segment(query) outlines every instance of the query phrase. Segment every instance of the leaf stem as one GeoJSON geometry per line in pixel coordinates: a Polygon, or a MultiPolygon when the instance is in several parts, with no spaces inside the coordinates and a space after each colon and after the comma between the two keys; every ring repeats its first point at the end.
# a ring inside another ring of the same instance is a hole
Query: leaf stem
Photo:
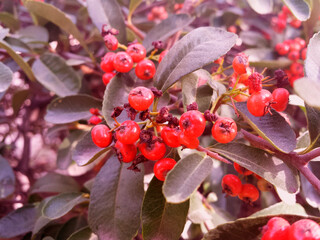
{"type": "Polygon", "coordinates": [[[219,155],[218,153],[214,152],[211,151],[199,145],[197,148],[197,150],[205,153],[209,156],[219,161],[229,164],[231,164],[231,162],[225,158],[219,155]]]}

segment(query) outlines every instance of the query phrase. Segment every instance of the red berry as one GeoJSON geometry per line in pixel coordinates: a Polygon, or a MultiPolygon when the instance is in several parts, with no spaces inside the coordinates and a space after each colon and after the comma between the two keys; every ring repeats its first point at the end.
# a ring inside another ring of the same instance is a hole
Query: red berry
{"type": "Polygon", "coordinates": [[[278,43],[275,47],[275,49],[279,55],[284,55],[288,54],[288,53],[290,49],[290,48],[289,44],[283,43],[278,43]]]}
{"type": "Polygon", "coordinates": [[[233,59],[232,65],[235,72],[239,74],[243,74],[247,72],[246,71],[247,67],[249,67],[249,64],[248,57],[244,54],[243,53],[238,55],[233,59]]]}
{"type": "Polygon", "coordinates": [[[115,145],[116,153],[118,157],[119,160],[126,163],[132,162],[135,158],[137,153],[137,149],[135,144],[123,144],[122,142],[118,141],[117,141],[115,145]]]}
{"type": "Polygon", "coordinates": [[[247,73],[243,74],[240,75],[239,80],[238,82],[243,84],[247,86],[249,85],[249,81],[248,79],[250,75],[251,75],[251,70],[248,70],[247,68],[247,72],[250,72],[250,74],[247,73]]]}
{"type": "Polygon", "coordinates": [[[301,46],[298,42],[294,41],[293,40],[290,44],[290,51],[300,51],[302,47],[301,46]]]}
{"type": "Polygon", "coordinates": [[[149,143],[140,143],[138,147],[143,156],[148,159],[154,161],[158,160],[164,157],[166,152],[166,147],[164,143],[158,138],[154,136],[151,142],[149,143]]]}
{"type": "Polygon", "coordinates": [[[299,75],[293,75],[289,78],[289,82],[292,87],[293,87],[295,81],[299,79],[300,78],[302,77],[299,75]]]}
{"type": "Polygon", "coordinates": [[[176,162],[174,159],[170,158],[163,158],[156,162],[154,166],[154,173],[156,178],[161,181],[164,181],[168,172],[175,166],[176,162]]]}
{"type": "Polygon", "coordinates": [[[288,240],[289,236],[290,226],[289,222],[284,219],[280,217],[272,217],[268,222],[263,228],[263,236],[261,240],[288,240]]]}
{"type": "Polygon", "coordinates": [[[104,39],[105,44],[108,50],[113,51],[115,51],[118,47],[118,41],[116,37],[113,35],[109,34],[105,36],[104,39]]]}
{"type": "Polygon", "coordinates": [[[128,47],[126,51],[132,58],[133,62],[137,63],[138,62],[142,61],[146,56],[146,50],[144,46],[142,44],[136,43],[137,44],[132,44],[129,46],[128,47]]]}
{"type": "Polygon", "coordinates": [[[309,219],[304,219],[297,221],[291,225],[289,235],[289,240],[319,240],[320,238],[320,228],[319,224],[309,219]]]}
{"type": "Polygon", "coordinates": [[[105,72],[112,72],[114,69],[113,62],[115,55],[115,53],[111,52],[107,52],[109,53],[106,53],[102,59],[101,63],[100,64],[101,69],[105,72]]]}
{"type": "Polygon", "coordinates": [[[93,125],[96,125],[102,122],[102,121],[99,117],[94,115],[93,117],[92,115],[88,122],[93,125]]]}
{"type": "Polygon", "coordinates": [[[166,145],[170,147],[175,148],[180,146],[179,139],[180,130],[176,128],[164,127],[163,128],[161,132],[161,137],[166,145]]]}
{"type": "Polygon", "coordinates": [[[102,79],[104,84],[107,85],[110,81],[116,74],[117,73],[111,72],[106,72],[105,74],[104,72],[102,79]]]}
{"type": "Polygon", "coordinates": [[[290,10],[289,9],[286,5],[283,5],[282,10],[284,14],[288,15],[292,15],[290,10]]]}
{"type": "Polygon", "coordinates": [[[300,20],[296,19],[294,19],[290,21],[290,25],[295,28],[299,28],[301,25],[302,24],[300,20]]]}
{"type": "Polygon", "coordinates": [[[110,145],[112,141],[112,133],[111,133],[109,128],[105,125],[97,125],[92,128],[91,133],[92,139],[96,146],[97,145],[99,147],[104,148],[110,145]]]}
{"type": "Polygon", "coordinates": [[[123,122],[116,132],[116,139],[124,144],[133,144],[139,139],[140,133],[140,129],[139,125],[136,122],[129,120],[123,122]]]}
{"type": "Polygon", "coordinates": [[[168,50],[165,50],[161,52],[159,56],[158,62],[160,63],[164,57],[168,52],[168,50]]]}
{"type": "Polygon", "coordinates": [[[246,176],[253,174],[253,172],[241,166],[235,162],[234,163],[234,167],[235,169],[238,173],[243,175],[246,176]]]}
{"type": "Polygon", "coordinates": [[[293,75],[303,75],[304,71],[304,68],[302,64],[295,62],[296,63],[292,63],[291,67],[290,65],[290,70],[293,75]]]}
{"type": "Polygon", "coordinates": [[[263,75],[257,72],[255,72],[251,74],[248,78],[249,87],[249,91],[250,95],[252,93],[261,91],[262,87],[262,83],[263,75]]]}
{"type": "Polygon", "coordinates": [[[243,184],[242,187],[242,189],[238,196],[240,199],[247,203],[251,203],[257,201],[259,197],[259,192],[257,188],[254,185],[250,184],[243,184]]]}
{"type": "Polygon", "coordinates": [[[291,51],[290,51],[288,55],[288,58],[293,61],[297,61],[300,57],[300,55],[299,51],[295,50],[291,51]]]}
{"type": "Polygon", "coordinates": [[[283,31],[286,27],[286,19],[282,18],[274,17],[271,20],[271,24],[275,32],[279,33],[283,32],[283,31]]]}
{"type": "Polygon", "coordinates": [[[89,110],[92,115],[100,115],[99,110],[98,108],[90,108],[90,110],[89,110]]]}
{"type": "Polygon", "coordinates": [[[272,94],[267,90],[263,89],[259,92],[256,92],[254,93],[248,98],[247,105],[248,110],[253,116],[260,117],[264,116],[269,110],[270,105],[273,99],[272,98],[272,94]]]}
{"type": "Polygon", "coordinates": [[[190,110],[192,111],[188,111],[182,114],[179,121],[180,129],[184,131],[184,134],[189,136],[192,137],[197,137],[201,136],[204,131],[206,123],[206,121],[202,113],[196,110],[190,110]]]}
{"type": "Polygon", "coordinates": [[[130,106],[136,110],[141,111],[147,110],[151,105],[152,104],[154,99],[154,95],[153,93],[150,89],[143,87],[135,87],[137,88],[132,89],[129,94],[128,99],[130,106]]]}
{"type": "Polygon", "coordinates": [[[301,59],[304,60],[306,59],[307,52],[307,48],[303,48],[305,49],[302,49],[301,54],[301,59]]]}
{"type": "Polygon", "coordinates": [[[128,72],[132,69],[133,65],[133,61],[130,55],[129,55],[125,52],[117,52],[115,56],[113,62],[114,69],[118,71],[119,72],[125,73],[128,72]]]}
{"type": "Polygon", "coordinates": [[[197,137],[189,136],[184,133],[186,132],[181,131],[179,135],[179,143],[186,148],[192,149],[196,149],[199,145],[199,141],[197,137]]]}
{"type": "Polygon", "coordinates": [[[236,175],[230,174],[226,174],[222,179],[221,186],[222,184],[222,189],[223,193],[226,193],[227,195],[235,197],[236,196],[241,192],[242,188],[242,184],[240,179],[236,175]]]}
{"type": "Polygon", "coordinates": [[[283,88],[276,88],[272,93],[274,103],[271,105],[275,110],[280,112],[285,110],[287,106],[289,99],[289,93],[287,89],[283,88]]]}
{"type": "Polygon", "coordinates": [[[237,133],[237,126],[234,120],[230,118],[219,118],[215,123],[212,128],[211,132],[213,137],[217,142],[222,143],[227,143],[231,141],[236,137],[237,133]]]}
{"type": "Polygon", "coordinates": [[[228,27],[228,31],[233,33],[237,33],[237,27],[233,25],[232,25],[228,27]]]}
{"type": "MultiPolygon", "coordinates": [[[[247,88],[246,85],[242,84],[243,83],[238,83],[235,89],[240,89],[242,93],[244,93],[248,95],[249,95],[249,91],[250,90],[246,89],[247,88]]],[[[239,94],[234,97],[232,98],[238,102],[246,102],[248,98],[248,96],[241,94],[239,94]]]]}
{"type": "Polygon", "coordinates": [[[147,80],[152,79],[155,74],[156,70],[154,63],[150,60],[148,59],[146,59],[141,61],[136,65],[135,70],[135,72],[137,77],[143,80],[147,80]]]}
{"type": "Polygon", "coordinates": [[[305,48],[306,46],[306,41],[304,39],[300,38],[295,38],[294,41],[299,44],[301,48],[305,48]]]}

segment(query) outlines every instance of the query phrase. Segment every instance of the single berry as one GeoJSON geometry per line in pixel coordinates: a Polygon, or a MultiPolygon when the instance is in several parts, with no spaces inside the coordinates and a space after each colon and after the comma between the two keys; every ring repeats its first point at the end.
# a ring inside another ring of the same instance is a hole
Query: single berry
{"type": "Polygon", "coordinates": [[[234,162],[234,167],[237,172],[242,175],[247,176],[253,174],[253,172],[239,165],[238,163],[234,162]]]}
{"type": "Polygon", "coordinates": [[[248,98],[248,96],[245,96],[250,94],[249,93],[249,91],[246,86],[245,84],[239,83],[238,83],[235,89],[238,89],[242,92],[240,93],[239,94],[232,98],[238,102],[246,102],[248,98]],[[243,94],[242,94],[241,93],[245,93],[243,94]],[[247,95],[243,95],[245,94],[246,94],[247,95]]]}
{"type": "Polygon", "coordinates": [[[290,51],[300,51],[302,49],[300,44],[298,42],[294,41],[293,40],[290,44],[290,51]]]}
{"type": "Polygon", "coordinates": [[[126,163],[132,162],[135,158],[137,153],[137,149],[135,144],[123,144],[122,142],[118,141],[117,141],[115,145],[116,153],[118,157],[119,160],[126,163]]]}
{"type": "Polygon", "coordinates": [[[160,63],[164,57],[168,52],[168,50],[165,50],[161,52],[159,56],[158,62],[160,63]]]}
{"type": "Polygon", "coordinates": [[[250,85],[249,84],[249,77],[251,74],[251,71],[248,67],[247,72],[247,73],[242,74],[239,76],[239,80],[238,83],[241,83],[245,85],[246,86],[250,85]],[[250,74],[248,74],[249,72],[250,74]]]}
{"type": "Polygon", "coordinates": [[[306,46],[306,41],[304,39],[300,38],[296,38],[293,40],[301,46],[301,48],[305,48],[306,46]]]}
{"type": "Polygon", "coordinates": [[[194,137],[186,135],[185,132],[181,131],[179,135],[179,141],[180,145],[184,146],[186,148],[192,149],[196,149],[199,145],[199,141],[197,137],[194,137]]]}
{"type": "Polygon", "coordinates": [[[279,33],[283,32],[283,31],[286,27],[286,25],[287,23],[285,18],[279,17],[281,18],[277,17],[272,17],[271,22],[272,27],[275,32],[279,33]]]}
{"type": "Polygon", "coordinates": [[[280,112],[285,110],[287,106],[289,99],[289,91],[284,88],[277,88],[272,92],[273,102],[275,102],[271,105],[275,110],[280,112]]]}
{"type": "Polygon", "coordinates": [[[130,91],[128,98],[129,103],[132,108],[139,111],[143,111],[148,109],[151,105],[152,104],[154,99],[154,95],[152,91],[150,89],[143,87],[136,87],[130,91]]]}
{"type": "Polygon", "coordinates": [[[93,125],[96,125],[102,122],[101,118],[97,116],[93,115],[95,116],[91,116],[88,122],[93,125]]]}
{"type": "Polygon", "coordinates": [[[320,238],[320,228],[319,224],[309,219],[304,219],[297,221],[291,225],[289,235],[289,240],[319,240],[320,238]]]}
{"type": "Polygon", "coordinates": [[[204,131],[206,123],[206,121],[202,113],[196,110],[192,110],[182,114],[179,121],[180,129],[185,132],[183,133],[191,137],[196,137],[194,138],[201,136],[204,131]]]}
{"type": "Polygon", "coordinates": [[[175,166],[176,162],[174,159],[170,158],[163,158],[156,162],[154,166],[154,173],[156,178],[161,181],[164,181],[168,172],[175,166]]]}
{"type": "Polygon", "coordinates": [[[106,46],[108,50],[113,51],[115,51],[118,47],[118,42],[117,38],[113,35],[111,34],[107,34],[109,35],[104,36],[104,41],[106,46]]]}
{"type": "Polygon", "coordinates": [[[243,184],[242,187],[242,189],[238,196],[240,199],[247,203],[252,204],[250,203],[257,201],[259,197],[259,192],[257,188],[254,185],[250,184],[243,184]]]}
{"type": "Polygon", "coordinates": [[[148,59],[146,59],[141,61],[136,65],[135,70],[135,72],[137,77],[143,80],[147,80],[152,79],[155,74],[156,70],[154,63],[150,60],[148,59]]]}
{"type": "Polygon", "coordinates": [[[300,27],[302,23],[301,21],[297,19],[292,19],[294,20],[290,21],[290,25],[295,28],[300,28],[300,27]]]}
{"type": "Polygon", "coordinates": [[[290,69],[291,73],[294,75],[303,75],[304,73],[304,68],[302,64],[295,62],[291,64],[290,69]]]}
{"type": "Polygon", "coordinates": [[[214,124],[211,130],[212,135],[215,140],[220,143],[227,143],[231,141],[236,137],[237,133],[237,126],[234,120],[230,118],[219,118],[214,124]]]}
{"type": "Polygon", "coordinates": [[[125,52],[119,52],[114,56],[113,63],[114,69],[118,71],[119,72],[125,73],[130,71],[132,69],[133,65],[133,61],[130,55],[129,55],[125,52]]]}
{"type": "Polygon", "coordinates": [[[133,61],[134,62],[136,63],[142,61],[146,56],[146,51],[145,47],[141,44],[137,43],[129,45],[126,51],[131,57],[133,61]]]}
{"type": "Polygon", "coordinates": [[[252,93],[261,91],[262,87],[262,83],[263,75],[257,72],[252,73],[248,78],[249,92],[251,95],[252,93]]]}
{"type": "Polygon", "coordinates": [[[101,69],[105,72],[112,72],[114,69],[113,62],[115,55],[115,53],[111,52],[107,52],[109,53],[106,53],[102,59],[101,63],[100,64],[101,69]]]}
{"type": "Polygon", "coordinates": [[[232,65],[235,72],[239,74],[243,74],[246,73],[247,70],[246,70],[249,65],[248,57],[244,54],[238,54],[233,60],[232,65]]]}
{"type": "Polygon", "coordinates": [[[98,115],[96,116],[100,115],[99,110],[98,108],[90,108],[90,110],[89,110],[92,115],[98,115]]]}
{"type": "Polygon", "coordinates": [[[306,59],[307,52],[307,48],[303,48],[301,52],[301,59],[304,60],[306,59]]]}
{"type": "Polygon", "coordinates": [[[270,106],[273,100],[272,98],[272,94],[267,90],[263,89],[259,92],[255,92],[248,98],[247,105],[248,110],[253,116],[260,117],[264,116],[270,109],[270,106]]]}
{"type": "Polygon", "coordinates": [[[124,144],[133,144],[139,139],[140,133],[140,129],[139,125],[135,122],[131,120],[128,120],[123,122],[116,132],[116,139],[124,144]]]}
{"type": "Polygon", "coordinates": [[[261,240],[288,240],[289,236],[290,226],[289,222],[284,219],[280,217],[273,217],[268,221],[267,225],[264,226],[262,231],[263,235],[261,240]]]}
{"type": "Polygon", "coordinates": [[[236,196],[240,193],[242,189],[242,185],[241,181],[238,176],[231,174],[226,174],[222,179],[221,186],[222,184],[222,189],[223,193],[226,193],[227,195],[235,197],[236,196]]]}
{"type": "Polygon", "coordinates": [[[112,140],[112,133],[111,133],[109,128],[105,125],[97,125],[93,127],[91,131],[91,136],[93,141],[98,147],[103,148],[107,147],[111,144],[112,140]]]}
{"type": "Polygon", "coordinates": [[[166,147],[164,143],[158,138],[154,136],[151,142],[149,143],[144,142],[139,144],[138,147],[143,156],[149,160],[155,161],[160,159],[164,157],[166,152],[166,147]]]}
{"type": "Polygon", "coordinates": [[[290,48],[289,44],[283,43],[278,43],[275,47],[275,49],[279,55],[283,55],[281,56],[288,54],[290,49],[290,48]]]}
{"type": "Polygon", "coordinates": [[[291,51],[290,51],[288,55],[288,58],[293,61],[297,61],[300,57],[300,55],[299,51],[295,50],[291,51]]]}
{"type": "Polygon", "coordinates": [[[111,72],[106,72],[105,74],[104,72],[102,79],[104,84],[107,85],[110,81],[116,74],[117,73],[111,72]]]}
{"type": "Polygon", "coordinates": [[[179,142],[179,138],[180,130],[176,128],[164,127],[163,127],[161,131],[161,137],[166,145],[170,147],[175,148],[181,146],[179,142]]]}

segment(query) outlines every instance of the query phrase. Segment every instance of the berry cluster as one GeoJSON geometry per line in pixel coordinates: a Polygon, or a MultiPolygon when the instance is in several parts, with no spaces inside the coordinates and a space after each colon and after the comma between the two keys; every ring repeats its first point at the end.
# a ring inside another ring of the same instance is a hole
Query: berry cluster
{"type": "Polygon", "coordinates": [[[284,5],[281,10],[275,18],[274,16],[271,20],[271,24],[275,32],[280,33],[282,33],[285,29],[287,27],[287,23],[288,23],[294,28],[300,28],[302,23],[301,22],[300,20],[296,19],[288,8],[288,7],[284,5]]]}
{"type": "Polygon", "coordinates": [[[272,217],[268,222],[263,228],[262,233],[263,235],[261,239],[264,240],[320,240],[320,228],[319,224],[309,219],[302,219],[295,222],[291,225],[288,221],[281,217],[272,217]]]}
{"type": "Polygon", "coordinates": [[[154,6],[148,14],[147,17],[149,21],[160,21],[165,19],[168,18],[168,14],[164,6],[155,6],[155,8],[154,6]]]}

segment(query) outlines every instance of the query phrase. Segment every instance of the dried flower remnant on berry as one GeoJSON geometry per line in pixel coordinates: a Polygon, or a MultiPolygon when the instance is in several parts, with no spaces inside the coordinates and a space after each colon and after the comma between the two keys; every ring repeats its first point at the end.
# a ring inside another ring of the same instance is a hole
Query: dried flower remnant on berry
{"type": "Polygon", "coordinates": [[[196,102],[192,102],[194,103],[188,105],[187,107],[187,111],[196,110],[198,110],[198,104],[196,102]]]}
{"type": "Polygon", "coordinates": [[[120,116],[120,115],[124,109],[122,106],[117,106],[119,107],[115,107],[114,110],[111,115],[112,118],[116,118],[116,117],[120,116]]]}
{"type": "Polygon", "coordinates": [[[129,105],[131,104],[124,104],[124,107],[127,113],[128,117],[132,120],[134,120],[138,112],[133,108],[129,105]]]}
{"type": "Polygon", "coordinates": [[[281,69],[279,69],[274,72],[274,79],[275,79],[277,83],[277,87],[283,87],[287,85],[288,85],[289,81],[288,80],[288,75],[281,69]]]}
{"type": "Polygon", "coordinates": [[[150,143],[152,142],[153,134],[151,131],[147,130],[141,130],[140,135],[140,142],[143,143],[150,143]]]}
{"type": "Polygon", "coordinates": [[[204,116],[206,120],[206,121],[213,122],[217,120],[218,118],[219,117],[215,114],[209,112],[211,111],[207,110],[204,112],[204,116]]]}

